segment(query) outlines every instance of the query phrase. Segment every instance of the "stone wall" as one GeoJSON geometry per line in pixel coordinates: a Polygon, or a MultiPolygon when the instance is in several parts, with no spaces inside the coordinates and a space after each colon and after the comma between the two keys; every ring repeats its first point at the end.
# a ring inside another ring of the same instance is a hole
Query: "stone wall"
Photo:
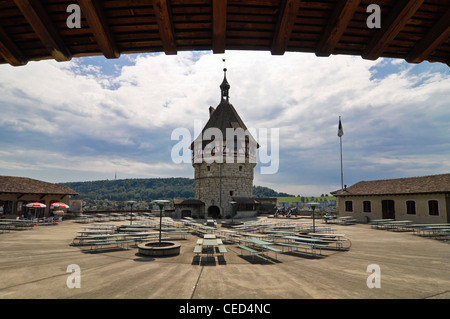
{"type": "Polygon", "coordinates": [[[252,163],[202,163],[193,164],[195,171],[195,198],[205,202],[205,213],[210,206],[218,206],[221,212],[222,218],[226,218],[227,215],[231,215],[232,210],[230,202],[232,196],[253,197],[253,188],[254,168],[256,164],[252,163]]]}
{"type": "Polygon", "coordinates": [[[339,216],[351,216],[359,220],[364,222],[376,219],[382,219],[382,200],[394,200],[395,220],[410,220],[416,223],[446,223],[450,222],[450,216],[449,212],[450,206],[450,197],[446,194],[440,193],[442,194],[422,194],[400,195],[359,196],[345,196],[344,198],[340,197],[337,198],[337,206],[339,216]],[[429,215],[428,200],[436,200],[438,203],[439,215],[429,215]],[[414,214],[407,214],[406,201],[415,201],[416,213],[414,214]],[[363,205],[364,200],[370,202],[370,212],[364,212],[363,205]],[[345,201],[352,201],[352,210],[346,210],[345,201]]]}

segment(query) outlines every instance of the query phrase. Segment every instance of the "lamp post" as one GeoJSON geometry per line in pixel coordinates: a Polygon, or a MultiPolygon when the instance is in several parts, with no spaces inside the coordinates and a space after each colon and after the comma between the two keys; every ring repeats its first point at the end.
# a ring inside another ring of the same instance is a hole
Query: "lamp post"
{"type": "Polygon", "coordinates": [[[235,208],[235,204],[238,203],[234,201],[230,201],[230,203],[232,207],[232,214],[231,212],[232,220],[232,225],[234,225],[234,220],[235,208]]]}
{"type": "Polygon", "coordinates": [[[157,204],[159,206],[160,210],[160,219],[159,236],[159,244],[161,244],[161,240],[162,222],[162,210],[165,205],[171,202],[167,200],[154,200],[153,202],[157,204]]]}
{"type": "Polygon", "coordinates": [[[127,201],[127,204],[129,204],[131,208],[130,213],[130,225],[132,225],[132,216],[133,218],[132,212],[133,204],[137,202],[135,201],[127,201]]]}
{"type": "Polygon", "coordinates": [[[315,233],[315,209],[319,204],[315,202],[309,202],[311,203],[306,203],[312,208],[313,214],[312,212],[313,222],[313,233],[315,233]]]}

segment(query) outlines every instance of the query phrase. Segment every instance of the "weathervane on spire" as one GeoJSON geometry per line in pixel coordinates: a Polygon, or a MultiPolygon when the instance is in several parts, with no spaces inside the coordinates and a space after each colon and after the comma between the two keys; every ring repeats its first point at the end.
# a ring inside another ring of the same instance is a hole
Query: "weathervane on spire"
{"type": "Polygon", "coordinates": [[[228,82],[227,83],[226,74],[227,69],[226,66],[226,60],[224,59],[222,59],[224,63],[224,67],[223,72],[224,70],[224,78],[222,84],[220,85],[221,93],[221,99],[222,101],[225,100],[228,102],[229,98],[229,92],[230,86],[228,82]]]}

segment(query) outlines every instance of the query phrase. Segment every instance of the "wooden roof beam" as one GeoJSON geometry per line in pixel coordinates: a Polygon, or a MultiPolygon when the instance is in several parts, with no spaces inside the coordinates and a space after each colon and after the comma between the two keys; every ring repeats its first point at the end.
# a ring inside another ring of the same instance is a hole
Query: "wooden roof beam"
{"type": "Polygon", "coordinates": [[[405,60],[410,63],[420,63],[429,57],[430,54],[440,45],[450,37],[450,8],[446,12],[430,30],[414,47],[411,51],[407,56],[405,60]]]}
{"type": "Polygon", "coordinates": [[[225,53],[226,35],[227,10],[227,0],[212,0],[213,12],[213,30],[212,47],[213,53],[225,53]]]}
{"type": "Polygon", "coordinates": [[[389,44],[398,34],[402,29],[410,18],[412,17],[419,7],[423,4],[424,0],[397,0],[395,6],[393,7],[389,16],[381,19],[382,26],[371,40],[362,55],[364,59],[374,60],[378,59],[389,44]]]}
{"type": "Polygon", "coordinates": [[[13,66],[19,66],[27,64],[27,60],[21,51],[10,38],[2,27],[0,25],[0,54],[6,61],[8,63],[13,66]]]}
{"type": "Polygon", "coordinates": [[[277,23],[274,36],[272,43],[271,50],[272,55],[283,55],[287,48],[288,42],[291,36],[296,17],[298,12],[301,0],[283,0],[280,7],[279,17],[277,23]]]}
{"type": "Polygon", "coordinates": [[[118,48],[109,27],[100,4],[98,0],[78,0],[81,9],[93,34],[104,56],[109,59],[114,58],[118,58],[120,55],[118,48]]]}
{"type": "Polygon", "coordinates": [[[53,58],[57,61],[67,61],[71,60],[72,55],[65,45],[62,39],[56,29],[42,4],[40,0],[13,0],[25,18],[46,48],[47,48],[53,58]]]}
{"type": "Polygon", "coordinates": [[[162,42],[163,49],[166,55],[173,54],[177,54],[177,50],[175,40],[175,36],[170,7],[169,0],[153,0],[153,7],[159,30],[162,42]]]}
{"type": "Polygon", "coordinates": [[[315,54],[318,56],[329,56],[333,51],[347,27],[347,26],[354,14],[359,5],[360,0],[339,0],[335,8],[319,41],[315,54]]]}

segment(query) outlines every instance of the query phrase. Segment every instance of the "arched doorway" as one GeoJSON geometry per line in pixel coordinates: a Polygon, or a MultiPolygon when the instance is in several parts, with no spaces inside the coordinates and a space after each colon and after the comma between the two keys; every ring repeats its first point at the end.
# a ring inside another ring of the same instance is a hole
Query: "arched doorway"
{"type": "Polygon", "coordinates": [[[220,213],[220,208],[216,206],[210,206],[208,209],[208,217],[214,218],[215,219],[220,218],[221,214],[220,213]]]}

